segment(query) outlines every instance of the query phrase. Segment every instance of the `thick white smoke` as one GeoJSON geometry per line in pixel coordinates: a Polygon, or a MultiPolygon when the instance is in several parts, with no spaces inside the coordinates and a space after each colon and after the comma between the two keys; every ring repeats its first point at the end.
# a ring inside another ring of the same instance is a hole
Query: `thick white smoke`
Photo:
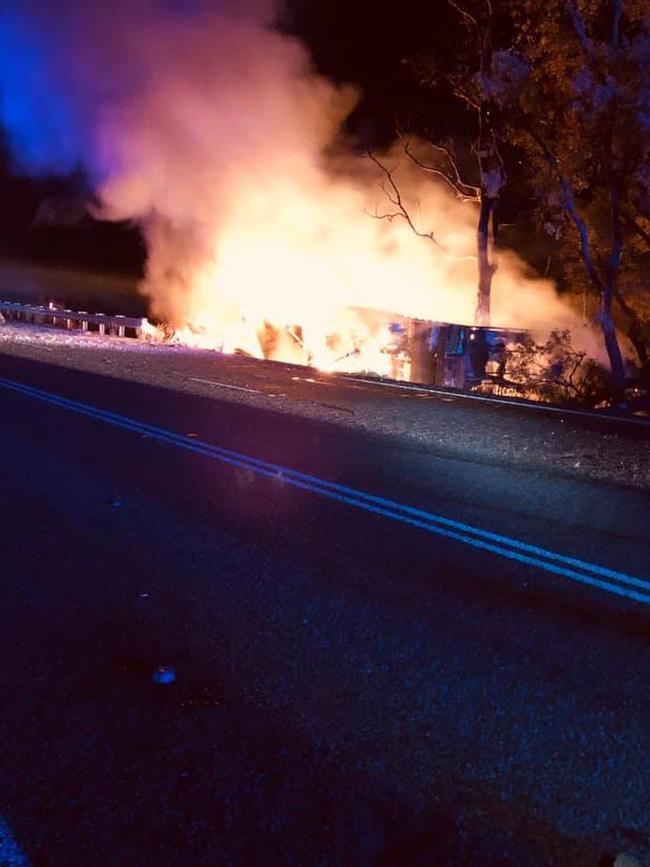
{"type": "MultiPolygon", "coordinates": [[[[318,344],[349,320],[348,308],[371,308],[428,319],[472,323],[476,301],[475,212],[394,152],[380,156],[383,163],[396,169],[395,178],[414,218],[423,230],[433,230],[443,249],[415,235],[402,218],[375,219],[395,212],[380,186],[382,173],[365,158],[343,149],[338,133],[357,96],[351,88],[338,88],[314,73],[304,46],[271,28],[271,10],[263,3],[229,6],[174,4],[146,0],[79,5],[71,1],[65,13],[50,14],[48,3],[32,4],[28,21],[37,39],[48,37],[51,84],[72,97],[71,111],[88,151],[83,155],[96,172],[102,213],[106,218],[134,220],[144,229],[149,257],[143,291],[150,297],[153,314],[178,326],[197,324],[216,336],[231,332],[225,342],[251,348],[262,320],[280,326],[298,325],[318,356],[318,344]]],[[[571,324],[550,283],[526,277],[522,264],[512,255],[502,258],[493,291],[493,320],[496,325],[551,326],[571,324]]]]}

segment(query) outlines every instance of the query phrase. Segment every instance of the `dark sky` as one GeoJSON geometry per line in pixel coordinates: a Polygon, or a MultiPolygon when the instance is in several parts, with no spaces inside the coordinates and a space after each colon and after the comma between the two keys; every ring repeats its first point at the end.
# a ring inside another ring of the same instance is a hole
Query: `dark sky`
{"type": "Polygon", "coordinates": [[[390,81],[402,58],[418,49],[431,48],[444,43],[444,33],[450,23],[450,11],[444,2],[416,0],[404,0],[397,6],[370,0],[291,0],[290,14],[297,31],[309,45],[318,63],[325,73],[345,79],[351,79],[372,87],[380,83],[390,81]]]}
{"type": "MultiPolygon", "coordinates": [[[[394,134],[396,119],[404,127],[419,129],[418,118],[430,116],[439,135],[448,116],[459,109],[442,89],[437,92],[426,91],[416,83],[411,67],[403,61],[424,50],[447,60],[454,55],[450,50],[458,31],[458,18],[445,0],[398,0],[398,5],[389,5],[378,0],[286,0],[288,10],[284,17],[283,28],[291,30],[307,44],[317,67],[323,74],[338,81],[358,83],[364,96],[350,123],[350,129],[375,144],[386,143],[394,134]]],[[[78,140],[83,128],[71,115],[69,98],[50,86],[44,56],[56,57],[56,50],[43,43],[43,27],[39,35],[26,30],[25,22],[31,19],[29,0],[7,0],[7,6],[0,2],[0,91],[1,113],[11,130],[24,164],[33,168],[73,165],[77,153],[84,152],[84,141],[78,140]],[[34,100],[25,100],[25,87],[32,93],[40,93],[45,101],[43,111],[35,110],[34,100]],[[66,142],[67,151],[59,155],[52,153],[52,142],[66,142]]],[[[79,0],[39,0],[33,7],[64,27],[65,16],[56,14],[56,8],[72,10],[79,0]]],[[[187,13],[193,6],[222,5],[229,0],[157,0],[187,13]]],[[[230,0],[235,4],[266,2],[270,0],[230,0]]],[[[88,11],[97,0],[86,0],[85,7],[88,11]]]]}
{"type": "MultiPolygon", "coordinates": [[[[453,46],[459,34],[459,19],[446,0],[399,0],[391,5],[383,0],[278,0],[286,5],[281,27],[297,35],[307,46],[319,72],[337,81],[358,84],[363,97],[349,124],[349,130],[373,145],[386,144],[394,135],[396,126],[423,133],[422,118],[435,126],[437,136],[444,133],[445,124],[455,127],[463,123],[463,112],[443,87],[433,90],[420,87],[407,60],[422,51],[449,62],[454,56],[453,46]]],[[[82,6],[82,0],[0,0],[0,114],[10,130],[14,154],[26,170],[69,170],[86,149],[81,126],[71,115],[70,104],[76,101],[52,86],[44,57],[56,58],[56,38],[43,39],[48,27],[32,30],[25,23],[47,17],[51,24],[64,28],[71,11],[82,6]],[[26,90],[41,96],[41,111],[26,95],[26,90]],[[60,154],[54,152],[53,143],[66,143],[60,154]]],[[[228,4],[272,7],[277,0],[154,0],[164,6],[186,14],[193,9],[228,4]]],[[[95,3],[105,11],[105,0],[83,0],[84,10],[92,12],[95,3]]],[[[136,5],[150,0],[131,0],[136,5]]]]}
{"type": "Polygon", "coordinates": [[[359,83],[365,96],[359,110],[366,127],[369,123],[377,134],[390,136],[396,117],[404,124],[429,111],[437,116],[455,110],[443,88],[434,93],[424,91],[416,82],[410,67],[403,61],[420,52],[430,52],[437,57],[449,59],[458,28],[455,14],[443,0],[401,0],[394,4],[372,0],[291,0],[289,24],[309,47],[319,70],[334,79],[359,83]]]}
{"type": "MultiPolygon", "coordinates": [[[[439,133],[459,109],[444,91],[431,92],[417,85],[411,68],[403,61],[423,49],[448,58],[459,23],[445,0],[403,0],[393,7],[376,0],[285,0],[290,6],[281,28],[295,33],[307,46],[319,71],[331,79],[358,84],[364,94],[347,127],[362,147],[386,145],[394,138],[397,120],[404,128],[419,130],[417,119],[430,118],[439,133]]],[[[65,99],[59,104],[56,91],[52,93],[42,66],[43,45],[25,31],[19,14],[31,10],[31,0],[0,0],[0,97],[3,102],[3,114],[22,135],[12,152],[22,158],[17,170],[33,172],[40,178],[30,185],[3,187],[5,205],[11,201],[11,207],[0,208],[0,247],[17,223],[26,224],[40,197],[56,193],[54,179],[41,178],[43,172],[67,172],[76,166],[77,154],[84,153],[83,143],[77,140],[80,133],[70,117],[65,99]],[[24,96],[26,82],[47,94],[46,110],[30,114],[24,96]],[[55,153],[51,142],[64,141],[70,152],[55,153]],[[26,220],[17,220],[16,202],[21,205],[26,220]],[[46,116],[57,129],[43,129],[46,116]]],[[[160,0],[186,14],[192,6],[221,5],[228,0],[160,0]]],[[[53,12],[58,0],[38,0],[37,7],[53,12]]],[[[0,177],[8,168],[8,152],[3,160],[0,139],[0,177]]],[[[61,0],[63,7],[69,9],[82,0],[61,0]]],[[[259,3],[265,0],[231,0],[235,3],[259,3]]],[[[92,3],[106,0],[86,0],[83,7],[92,9],[92,3]]]]}

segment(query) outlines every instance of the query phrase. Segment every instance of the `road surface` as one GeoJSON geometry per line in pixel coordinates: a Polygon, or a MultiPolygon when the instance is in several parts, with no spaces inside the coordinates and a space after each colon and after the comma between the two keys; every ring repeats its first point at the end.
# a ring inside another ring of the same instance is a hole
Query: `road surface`
{"type": "Polygon", "coordinates": [[[301,865],[596,865],[619,851],[650,856],[650,682],[650,551],[648,490],[437,451],[428,445],[231,401],[0,354],[1,658],[0,865],[301,865]],[[157,666],[173,666],[177,680],[168,686],[152,683],[157,666]]]}

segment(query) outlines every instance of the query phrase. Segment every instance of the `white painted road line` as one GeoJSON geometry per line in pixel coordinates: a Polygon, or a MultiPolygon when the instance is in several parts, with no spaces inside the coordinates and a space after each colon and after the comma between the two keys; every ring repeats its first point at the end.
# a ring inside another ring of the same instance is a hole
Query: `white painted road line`
{"type": "Polygon", "coordinates": [[[29,867],[29,863],[11,834],[4,822],[0,818],[0,867],[29,867]]]}
{"type": "Polygon", "coordinates": [[[462,391],[447,391],[428,386],[409,383],[403,383],[345,375],[340,375],[340,381],[349,380],[355,382],[413,392],[430,394],[448,399],[470,400],[527,410],[528,409],[551,413],[555,413],[565,416],[573,416],[638,426],[650,428],[650,420],[645,418],[614,415],[610,413],[589,411],[556,406],[541,402],[533,402],[518,398],[511,398],[476,394],[462,391]]]}
{"type": "Polygon", "coordinates": [[[385,517],[542,570],[645,604],[650,605],[650,582],[627,574],[473,526],[401,503],[224,448],[196,439],[189,439],[184,435],[13,381],[0,378],[1,387],[150,438],[262,476],[278,479],[293,487],[385,517]]]}
{"type": "Polygon", "coordinates": [[[265,392],[247,387],[243,387],[207,379],[194,377],[189,377],[189,381],[204,383],[223,388],[245,392],[260,394],[265,394],[265,392]]]}

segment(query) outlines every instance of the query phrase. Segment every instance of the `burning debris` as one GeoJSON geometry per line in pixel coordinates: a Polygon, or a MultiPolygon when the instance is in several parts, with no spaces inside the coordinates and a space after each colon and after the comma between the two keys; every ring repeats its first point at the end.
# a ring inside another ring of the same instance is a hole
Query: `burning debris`
{"type": "Polygon", "coordinates": [[[239,331],[240,341],[232,340],[232,334],[219,334],[216,330],[189,325],[176,330],[167,325],[154,325],[146,319],[142,331],[143,338],[152,342],[164,342],[214,350],[228,354],[238,354],[305,365],[331,372],[357,372],[370,373],[398,380],[410,381],[410,354],[407,321],[400,316],[400,321],[388,321],[386,315],[373,311],[358,311],[357,317],[351,312],[345,327],[322,328],[319,343],[309,342],[301,325],[278,326],[267,320],[251,326],[242,321],[239,331]],[[375,322],[363,322],[374,314],[375,322]]]}
{"type": "MultiPolygon", "coordinates": [[[[605,372],[585,351],[573,347],[569,331],[540,331],[503,329],[426,321],[394,315],[390,317],[380,311],[349,310],[348,331],[324,332],[324,343],[319,355],[314,355],[306,345],[300,325],[280,329],[267,322],[256,330],[257,345],[250,344],[250,352],[238,346],[233,352],[268,359],[287,360],[287,346],[294,348],[290,361],[330,372],[368,374],[399,381],[566,404],[593,406],[606,400],[607,380],[605,372]]],[[[212,333],[186,329],[179,333],[149,324],[144,334],[153,334],[153,340],[226,350],[225,343],[215,347],[212,333]]]]}
{"type": "MultiPolygon", "coordinates": [[[[216,343],[213,331],[187,327],[178,331],[167,324],[155,324],[149,320],[74,311],[55,303],[40,306],[0,301],[0,318],[3,310],[13,322],[30,324],[31,328],[45,325],[68,334],[72,340],[74,331],[81,334],[75,339],[134,338],[142,343],[248,356],[272,360],[287,360],[287,347],[292,349],[289,361],[333,373],[376,375],[391,380],[583,406],[606,405],[608,392],[605,371],[584,352],[574,348],[568,331],[537,332],[436,323],[369,310],[348,310],[348,330],[324,331],[324,343],[318,356],[313,353],[300,326],[291,326],[281,329],[267,322],[249,330],[248,350],[241,345],[227,345],[225,339],[216,343]]],[[[645,392],[629,390],[630,405],[644,406],[645,392]]]]}
{"type": "MultiPolygon", "coordinates": [[[[340,132],[358,97],[351,87],[338,87],[315,73],[304,46],[269,25],[272,16],[254,8],[260,4],[195,4],[191,11],[174,10],[154,0],[118,0],[105,9],[71,2],[58,4],[54,22],[48,1],[30,3],[29,15],[16,3],[21,37],[51,48],[43,57],[42,79],[75,124],[72,140],[96,181],[100,218],[137,222],[146,238],[148,257],[142,292],[149,298],[152,320],[169,324],[149,329],[147,337],[337,370],[367,371],[411,380],[406,321],[473,322],[476,303],[475,205],[458,201],[450,190],[394,150],[381,155],[421,235],[405,219],[372,219],[371,215],[387,215],[380,167],[345,145],[340,132]],[[420,237],[432,229],[439,244],[429,244],[420,237]]],[[[580,329],[577,318],[561,303],[549,281],[532,279],[514,254],[500,253],[493,288],[493,323],[580,329]]],[[[37,87],[25,95],[25,112],[50,104],[37,87]]],[[[586,336],[596,353],[597,338],[586,336]]]]}

